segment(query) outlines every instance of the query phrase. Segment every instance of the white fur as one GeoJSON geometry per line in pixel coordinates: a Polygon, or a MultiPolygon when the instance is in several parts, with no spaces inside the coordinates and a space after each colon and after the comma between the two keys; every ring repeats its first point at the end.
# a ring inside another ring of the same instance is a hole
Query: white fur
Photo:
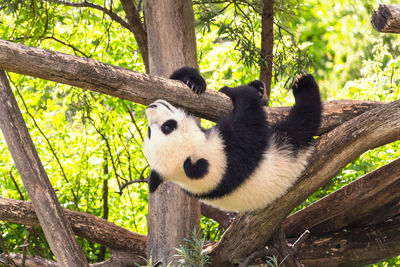
{"type": "MultiPolygon", "coordinates": [[[[149,108],[146,112],[151,130],[151,138],[146,137],[143,147],[144,153],[152,169],[156,170],[165,181],[173,181],[191,193],[198,194],[206,193],[216,188],[225,173],[227,161],[224,151],[223,141],[217,129],[213,128],[207,135],[197,126],[195,120],[181,110],[174,107],[164,100],[158,100],[153,104],[157,104],[157,108],[149,108]],[[188,156],[193,162],[204,157],[209,163],[208,173],[200,179],[191,179],[186,176],[182,165],[188,156]],[[171,118],[177,121],[178,128],[167,135],[163,134],[160,128],[163,123],[171,118]],[[160,104],[160,102],[166,104],[172,111],[160,104]]],[[[272,138],[262,160],[252,174],[236,189],[231,193],[223,197],[211,200],[200,200],[206,203],[227,211],[246,211],[258,209],[266,206],[286,192],[295,182],[305,168],[313,149],[298,151],[295,158],[289,145],[278,147],[274,138],[272,138]]]]}
{"type": "MultiPolygon", "coordinates": [[[[157,105],[157,108],[146,109],[146,112],[151,130],[151,138],[146,137],[143,146],[144,154],[148,161],[151,168],[155,170],[167,181],[172,181],[189,191],[196,194],[206,193],[216,187],[221,180],[226,167],[226,155],[225,157],[223,142],[217,131],[213,129],[207,136],[201,131],[193,117],[186,114],[181,110],[174,107],[164,100],[163,103],[168,104],[172,112],[162,105],[157,105]],[[183,168],[183,164],[187,157],[191,157],[192,163],[201,158],[207,159],[209,163],[209,171],[202,179],[194,180],[187,177],[183,168]],[[179,127],[168,135],[164,135],[160,130],[161,124],[170,119],[175,119],[179,127]]],[[[155,104],[161,101],[157,100],[155,104]]]]}
{"type": "Polygon", "coordinates": [[[289,188],[293,185],[306,167],[308,159],[312,153],[313,149],[298,151],[298,157],[293,156],[289,146],[281,147],[277,147],[276,142],[272,142],[269,147],[264,153],[263,159],[250,177],[246,178],[245,182],[230,194],[218,199],[208,200],[201,200],[205,203],[228,211],[247,211],[262,208],[273,202],[273,201],[287,192],[289,188]]]}

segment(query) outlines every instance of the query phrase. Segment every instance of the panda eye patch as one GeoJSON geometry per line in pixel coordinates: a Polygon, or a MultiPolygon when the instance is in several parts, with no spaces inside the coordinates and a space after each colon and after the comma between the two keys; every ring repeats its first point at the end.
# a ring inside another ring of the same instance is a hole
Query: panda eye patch
{"type": "Polygon", "coordinates": [[[166,121],[161,127],[161,131],[166,135],[170,134],[171,132],[177,128],[177,124],[176,120],[171,120],[173,119],[166,121]]]}

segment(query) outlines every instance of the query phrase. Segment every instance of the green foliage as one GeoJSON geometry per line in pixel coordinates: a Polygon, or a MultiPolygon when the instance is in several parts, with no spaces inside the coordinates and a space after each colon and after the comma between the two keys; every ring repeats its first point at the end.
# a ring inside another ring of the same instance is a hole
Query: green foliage
{"type": "Polygon", "coordinates": [[[173,257],[174,266],[191,267],[205,267],[209,266],[209,256],[203,253],[203,248],[206,243],[206,238],[200,238],[200,234],[195,230],[191,232],[189,238],[185,238],[184,243],[180,245],[180,247],[176,249],[176,253],[173,257]]]}
{"type": "MultiPolygon", "coordinates": [[[[147,232],[146,222],[148,193],[145,178],[148,174],[148,165],[141,151],[141,144],[146,127],[143,106],[119,99],[47,81],[10,74],[16,97],[37,150],[59,199],[63,207],[90,213],[142,234],[147,232]],[[108,196],[108,213],[104,208],[104,194],[108,196]]],[[[275,39],[273,81],[271,96],[271,106],[293,105],[293,95],[288,89],[297,73],[309,71],[315,75],[322,90],[324,99],[350,99],[392,101],[400,98],[400,62],[398,37],[388,34],[377,34],[370,25],[370,16],[374,7],[368,0],[336,1],[306,0],[275,1],[275,39]]],[[[88,8],[75,8],[34,0],[0,1],[0,38],[52,50],[93,58],[103,62],[143,72],[145,68],[133,34],[100,11],[88,8]]],[[[260,44],[262,1],[218,1],[200,0],[194,2],[199,66],[211,89],[247,83],[258,78],[258,69],[262,60],[260,56],[260,44]]],[[[365,153],[343,169],[330,183],[316,192],[296,209],[302,208],[400,156],[400,140],[365,153]]],[[[1,222],[0,231],[10,251],[22,252],[21,246],[29,236],[28,253],[39,255],[49,258],[53,257],[40,229],[32,230],[20,225],[1,222]]],[[[205,240],[218,240],[224,232],[212,219],[202,218],[201,225],[204,235],[202,239],[193,234],[179,250],[175,259],[186,266],[207,266],[207,260],[200,252],[205,240]]],[[[0,132],[0,190],[2,198],[29,199],[0,132]]],[[[99,260],[100,246],[83,239],[78,240],[91,263],[99,260]]],[[[126,17],[119,1],[92,0],[92,3],[107,7],[121,17],[126,17]]],[[[400,264],[399,257],[373,266],[396,266],[400,264]]],[[[280,266],[272,257],[267,263],[271,266],[280,266]]],[[[211,127],[212,123],[202,121],[203,125],[211,127]]]]}

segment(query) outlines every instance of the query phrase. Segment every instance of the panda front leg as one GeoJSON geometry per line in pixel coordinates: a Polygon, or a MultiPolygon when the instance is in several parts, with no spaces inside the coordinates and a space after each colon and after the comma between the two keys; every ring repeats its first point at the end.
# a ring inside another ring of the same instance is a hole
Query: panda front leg
{"type": "Polygon", "coordinates": [[[318,131],[321,123],[321,118],[322,106],[320,96],[319,88],[314,78],[311,74],[305,74],[298,76],[292,88],[295,99],[295,103],[286,119],[275,126],[278,130],[287,134],[289,138],[289,142],[299,148],[308,146],[311,142],[318,131]]]}
{"type": "Polygon", "coordinates": [[[206,83],[202,76],[200,75],[198,70],[194,68],[187,67],[183,67],[176,70],[171,74],[170,79],[176,80],[180,81],[184,83],[196,93],[199,94],[204,93],[206,89],[206,83]]]}

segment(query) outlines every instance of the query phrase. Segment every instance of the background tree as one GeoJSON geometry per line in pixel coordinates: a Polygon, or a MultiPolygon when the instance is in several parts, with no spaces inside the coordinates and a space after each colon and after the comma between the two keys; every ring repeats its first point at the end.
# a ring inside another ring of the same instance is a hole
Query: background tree
{"type": "MultiPolygon", "coordinates": [[[[145,124],[142,106],[116,98],[25,76],[10,74],[20,106],[47,173],[57,191],[57,195],[64,207],[97,215],[139,233],[146,233],[146,220],[147,186],[142,184],[147,176],[147,164],[141,155],[141,140],[144,134],[145,124]]],[[[286,90],[295,74],[309,68],[317,77],[326,98],[337,98],[392,101],[399,98],[397,42],[393,36],[387,35],[379,37],[371,28],[369,20],[373,8],[369,3],[341,1],[333,3],[276,1],[275,6],[275,43],[271,101],[272,106],[290,104],[292,100],[286,90]]],[[[141,41],[137,25],[138,20],[145,34],[142,1],[98,1],[77,3],[61,1],[33,1],[8,1],[1,3],[1,38],[12,41],[77,55],[91,57],[100,61],[144,72],[149,69],[146,60],[146,42],[141,41]]],[[[211,88],[244,83],[259,76],[259,65],[265,63],[260,56],[261,46],[262,4],[258,1],[220,1],[213,3],[197,0],[194,4],[197,34],[198,56],[201,70],[211,88]]],[[[364,154],[358,158],[296,209],[300,209],[345,185],[349,182],[399,157],[399,143],[395,142],[364,154]]],[[[4,223],[0,225],[7,248],[22,253],[25,249],[19,245],[30,239],[29,253],[52,258],[40,231],[9,223],[4,223]]],[[[1,145],[0,183],[1,195],[9,198],[28,199],[3,141],[1,145]]],[[[90,241],[81,238],[80,242],[90,262],[102,260],[104,253],[95,242],[106,244],[98,239],[90,241]]],[[[218,240],[223,230],[219,225],[203,217],[202,226],[208,239],[218,240]]],[[[390,228],[365,229],[374,233],[390,228]]],[[[388,202],[384,210],[395,207],[388,202]]],[[[333,248],[338,244],[327,244],[327,249],[333,248]]],[[[316,255],[308,254],[309,259],[317,259],[316,255]]],[[[108,248],[116,249],[110,243],[106,243],[108,248]]],[[[314,236],[316,242],[324,237],[314,236]]],[[[12,218],[9,214],[2,218],[12,218]]]]}

